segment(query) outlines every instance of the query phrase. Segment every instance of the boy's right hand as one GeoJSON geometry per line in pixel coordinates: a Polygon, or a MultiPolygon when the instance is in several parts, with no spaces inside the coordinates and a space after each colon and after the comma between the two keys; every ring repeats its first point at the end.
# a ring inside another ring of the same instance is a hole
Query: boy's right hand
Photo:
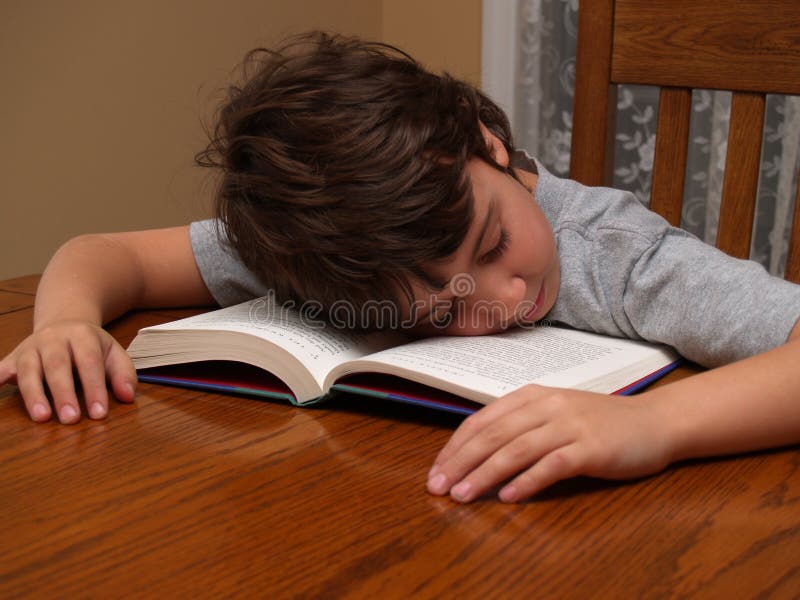
{"type": "Polygon", "coordinates": [[[117,399],[124,402],[132,402],[135,394],[136,373],[129,355],[113,337],[99,326],[86,321],[66,320],[54,322],[40,329],[21,342],[13,351],[0,362],[0,385],[14,382],[18,386],[28,412],[35,422],[49,421],[52,412],[51,404],[45,393],[44,382],[48,385],[54,408],[61,423],[70,424],[79,421],[81,412],[75,386],[76,374],[82,386],[88,415],[95,419],[105,418],[108,411],[107,377],[117,399]]]}

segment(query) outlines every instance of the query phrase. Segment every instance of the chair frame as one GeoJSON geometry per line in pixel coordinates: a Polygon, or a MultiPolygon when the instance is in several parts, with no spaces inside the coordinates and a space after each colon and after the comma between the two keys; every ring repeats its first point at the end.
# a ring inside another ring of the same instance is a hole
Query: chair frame
{"type": "MultiPolygon", "coordinates": [[[[579,15],[575,96],[570,177],[588,185],[610,185],[613,174],[614,143],[617,85],[621,83],[652,85],[661,87],[650,207],[676,226],[680,224],[688,145],[692,88],[732,90],[730,126],[717,241],[718,248],[736,257],[749,258],[757,193],[766,93],[800,95],[800,2],[796,0],[702,0],[581,0],[579,15]]],[[[785,278],[800,283],[800,189],[798,185],[785,278]]]]}

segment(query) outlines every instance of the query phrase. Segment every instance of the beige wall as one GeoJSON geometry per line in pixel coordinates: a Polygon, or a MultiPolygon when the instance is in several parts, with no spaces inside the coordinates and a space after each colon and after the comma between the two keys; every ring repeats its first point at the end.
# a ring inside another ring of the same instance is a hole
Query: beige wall
{"type": "Polygon", "coordinates": [[[475,84],[480,84],[481,57],[481,0],[383,0],[382,23],[383,41],[399,46],[424,64],[428,69],[438,72],[445,70],[457,77],[465,79],[475,84]]]}
{"type": "Polygon", "coordinates": [[[384,40],[404,47],[430,68],[478,81],[480,70],[480,0],[235,0],[223,3],[210,0],[140,0],[136,2],[101,0],[3,0],[0,4],[0,210],[0,279],[41,271],[54,250],[69,237],[86,232],[127,230],[180,224],[207,215],[212,191],[206,176],[192,165],[192,156],[205,142],[199,119],[208,114],[214,90],[223,84],[246,50],[258,44],[269,44],[289,33],[320,28],[384,40]]]}

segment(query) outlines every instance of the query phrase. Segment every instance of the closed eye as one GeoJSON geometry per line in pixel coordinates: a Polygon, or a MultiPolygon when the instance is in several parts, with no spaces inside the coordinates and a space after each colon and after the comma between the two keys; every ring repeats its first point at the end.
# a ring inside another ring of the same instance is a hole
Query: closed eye
{"type": "Polygon", "coordinates": [[[496,246],[483,255],[480,260],[480,264],[488,264],[500,258],[508,247],[509,239],[509,235],[505,229],[501,229],[500,238],[496,246]]]}

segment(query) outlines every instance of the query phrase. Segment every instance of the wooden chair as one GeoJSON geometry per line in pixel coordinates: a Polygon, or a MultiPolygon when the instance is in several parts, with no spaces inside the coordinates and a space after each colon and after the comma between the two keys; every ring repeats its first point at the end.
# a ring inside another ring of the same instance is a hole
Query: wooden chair
{"type": "MultiPolygon", "coordinates": [[[[576,80],[570,177],[588,185],[610,185],[613,171],[616,95],[618,83],[643,84],[661,86],[650,207],[676,226],[680,224],[693,88],[720,89],[733,91],[717,246],[733,256],[749,257],[758,181],[766,93],[800,95],[800,0],[580,0],[576,80]]],[[[785,278],[800,283],[800,187],[797,191],[785,278]]]]}

